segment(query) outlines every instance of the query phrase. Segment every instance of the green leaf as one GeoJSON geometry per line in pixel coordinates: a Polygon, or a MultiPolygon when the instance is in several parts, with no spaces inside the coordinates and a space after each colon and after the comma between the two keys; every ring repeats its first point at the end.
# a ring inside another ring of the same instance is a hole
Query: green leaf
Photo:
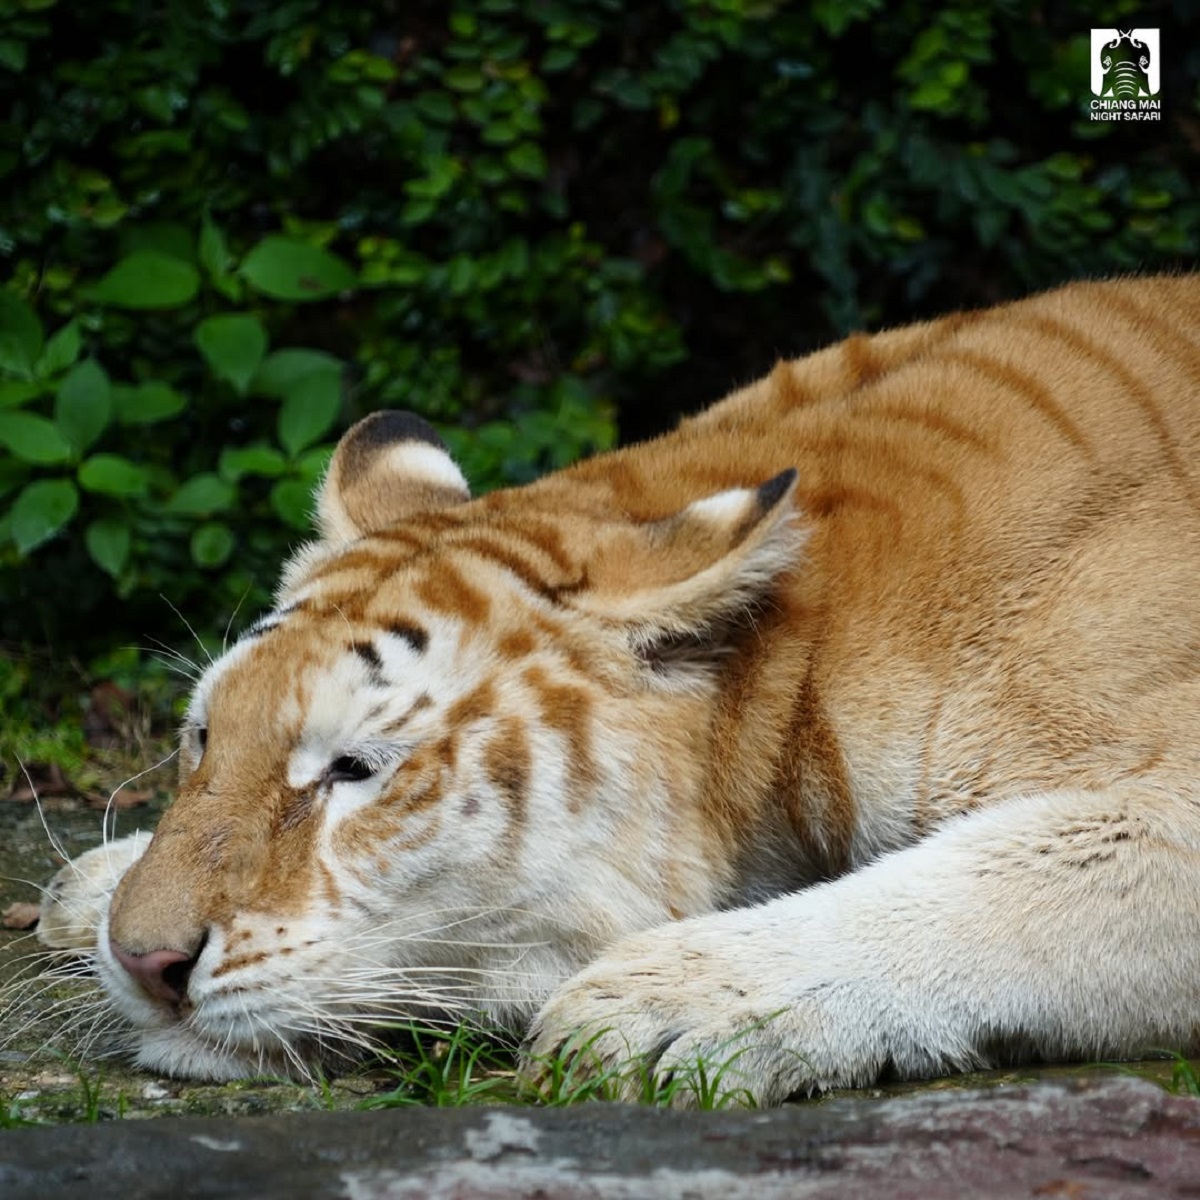
{"type": "Polygon", "coordinates": [[[447,264],[446,275],[446,285],[451,295],[456,297],[464,295],[471,289],[476,273],[474,260],[466,255],[457,255],[447,264]]]}
{"type": "Polygon", "coordinates": [[[166,504],[164,511],[178,515],[206,516],[229,508],[236,498],[236,488],[213,472],[198,474],[184,482],[166,504]]]}
{"type": "Polygon", "coordinates": [[[520,140],[522,133],[513,122],[498,120],[487,124],[481,132],[481,141],[485,144],[495,146],[504,146],[511,145],[520,140]]]}
{"type": "Polygon", "coordinates": [[[357,283],[355,273],[346,262],[325,250],[296,239],[280,236],[269,236],[253,248],[243,261],[240,272],[250,285],[263,294],[277,299],[302,301],[323,299],[351,288],[357,283]]]}
{"type": "Polygon", "coordinates": [[[231,274],[212,280],[213,287],[217,292],[232,304],[240,304],[244,298],[245,290],[244,282],[239,276],[231,274]]]}
{"type": "Polygon", "coordinates": [[[0,41],[0,64],[11,71],[19,73],[23,71],[27,63],[28,43],[17,39],[3,37],[0,41]]]}
{"type": "Polygon", "coordinates": [[[233,265],[233,259],[221,230],[213,223],[209,217],[205,216],[202,223],[198,244],[198,255],[200,263],[212,279],[217,280],[228,275],[233,265]]]}
{"type": "Polygon", "coordinates": [[[446,155],[437,155],[425,158],[423,165],[427,173],[424,177],[409,180],[404,186],[405,193],[417,199],[435,201],[445,197],[452,189],[462,173],[462,164],[457,160],[446,155]]]}
{"type": "Polygon", "coordinates": [[[309,376],[299,381],[281,406],[278,422],[279,440],[289,455],[293,457],[316,441],[330,429],[337,417],[341,398],[340,380],[331,374],[323,373],[309,376]]]}
{"type": "Polygon", "coordinates": [[[504,154],[505,160],[514,172],[529,179],[536,180],[544,178],[548,169],[546,158],[540,147],[534,143],[526,142],[515,146],[504,154]]]}
{"type": "Polygon", "coordinates": [[[109,378],[94,359],[88,359],[74,367],[65,377],[59,387],[55,403],[55,423],[66,441],[70,444],[76,455],[80,455],[94,443],[107,426],[111,418],[112,410],[109,378]]]}
{"type": "Polygon", "coordinates": [[[99,302],[135,310],[142,310],[177,307],[194,299],[199,287],[199,272],[189,263],[157,250],[139,250],[124,257],[97,283],[85,291],[85,297],[99,302]]]}
{"type": "Polygon", "coordinates": [[[285,523],[300,531],[305,531],[311,528],[311,515],[313,507],[313,499],[311,489],[301,481],[293,479],[280,480],[272,487],[269,499],[272,507],[285,523]]]}
{"type": "Polygon", "coordinates": [[[41,323],[32,309],[23,299],[12,292],[0,289],[0,370],[28,379],[32,375],[35,362],[40,354],[43,342],[43,332],[41,323]]]}
{"type": "Polygon", "coordinates": [[[19,462],[13,456],[0,456],[0,497],[8,495],[28,482],[30,471],[28,466],[19,462]]]}
{"type": "Polygon", "coordinates": [[[549,48],[541,60],[541,70],[545,73],[553,73],[564,70],[573,65],[579,59],[579,53],[574,47],[566,46],[556,46],[549,48]]]}
{"type": "Polygon", "coordinates": [[[76,488],[68,479],[37,480],[26,486],[18,496],[11,509],[11,534],[20,554],[25,555],[50,538],[66,525],[78,510],[79,498],[76,488]]]}
{"type": "Polygon", "coordinates": [[[0,443],[19,459],[26,462],[44,465],[64,462],[71,457],[71,448],[52,421],[40,415],[14,411],[0,411],[0,443]]]}
{"type": "Polygon", "coordinates": [[[218,470],[223,478],[235,482],[246,475],[276,478],[284,474],[288,467],[288,460],[274,447],[261,445],[243,447],[227,448],[221,452],[218,470]]]}
{"type": "Polygon", "coordinates": [[[43,384],[37,382],[15,381],[17,380],[0,382],[0,409],[19,407],[28,401],[40,395],[46,390],[43,384]]]}
{"type": "Polygon", "coordinates": [[[127,225],[123,228],[120,249],[123,256],[145,251],[156,252],[192,265],[197,259],[192,235],[188,227],[180,222],[155,221],[142,224],[127,225]]]}
{"type": "Polygon", "coordinates": [[[230,382],[238,393],[244,395],[266,351],[267,335],[258,318],[249,314],[223,314],[206,318],[197,327],[194,335],[197,346],[217,376],[230,382]]]}
{"type": "Polygon", "coordinates": [[[910,95],[910,105],[915,109],[937,111],[950,108],[954,94],[952,88],[938,78],[924,80],[910,95]]]}
{"type": "Polygon", "coordinates": [[[131,546],[131,528],[125,520],[115,517],[105,517],[90,522],[85,533],[85,541],[88,552],[93,561],[114,579],[119,576],[127,563],[131,546]]]}
{"type": "Polygon", "coordinates": [[[123,457],[111,454],[98,454],[91,457],[80,466],[78,473],[79,482],[86,489],[92,492],[119,497],[139,497],[146,493],[148,486],[148,474],[145,469],[123,457]]]}
{"type": "Polygon", "coordinates": [[[442,81],[449,87],[457,91],[470,92],[478,92],[484,87],[485,81],[483,74],[477,67],[465,63],[448,68],[442,75],[442,81]]]}
{"type": "Polygon", "coordinates": [[[444,92],[422,92],[415,98],[414,105],[418,112],[424,117],[429,120],[444,124],[451,124],[456,118],[456,110],[452,97],[444,92]]]}
{"type": "Polygon", "coordinates": [[[190,550],[193,561],[201,567],[212,568],[220,567],[228,560],[234,548],[235,542],[234,534],[227,525],[216,522],[209,522],[200,526],[193,532],[190,542],[190,550]]]}
{"type": "Polygon", "coordinates": [[[251,391],[256,394],[284,399],[301,380],[318,373],[332,374],[340,380],[343,367],[342,361],[323,352],[296,348],[277,350],[265,358],[252,382],[251,391]]]}
{"type": "Polygon", "coordinates": [[[124,425],[148,425],[168,419],[180,413],[186,406],[186,398],[166,384],[158,381],[149,381],[135,387],[119,386],[113,388],[112,397],[117,420],[124,425]]]}
{"type": "Polygon", "coordinates": [[[47,342],[35,365],[35,373],[40,380],[55,375],[75,363],[81,350],[82,340],[78,321],[71,320],[54,334],[47,342]]]}
{"type": "Polygon", "coordinates": [[[318,482],[326,473],[335,449],[334,445],[324,445],[311,448],[299,455],[295,462],[296,477],[312,492],[318,482]]]}

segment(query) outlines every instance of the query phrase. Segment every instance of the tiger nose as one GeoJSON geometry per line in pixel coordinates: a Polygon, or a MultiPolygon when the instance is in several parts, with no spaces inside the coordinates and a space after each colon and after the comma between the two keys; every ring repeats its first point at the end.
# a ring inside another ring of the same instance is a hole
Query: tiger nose
{"type": "Polygon", "coordinates": [[[188,979],[198,956],[168,949],[161,949],[142,954],[130,953],[110,938],[110,948],[114,958],[142,989],[153,998],[177,1004],[186,997],[188,979]]]}

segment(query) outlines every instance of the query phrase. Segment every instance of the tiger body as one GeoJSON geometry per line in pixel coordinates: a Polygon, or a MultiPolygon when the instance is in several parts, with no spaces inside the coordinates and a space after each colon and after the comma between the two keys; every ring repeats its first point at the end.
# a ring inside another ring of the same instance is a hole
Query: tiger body
{"type": "Polygon", "coordinates": [[[170,1073],[231,1077],[323,1057],[375,1019],[449,1012],[531,1031],[533,1061],[578,1038],[600,1068],[640,1057],[662,1078],[699,1060],[734,1059],[736,1083],[762,1102],[893,1072],[918,1077],[1021,1056],[1107,1057],[1196,1047],[1200,1007],[1200,287],[1196,277],[1074,284],[1023,302],[850,340],[777,369],[661,438],[587,461],[520,488],[471,499],[453,462],[420,425],[377,414],[342,440],[319,499],[320,538],[285,568],[275,608],[210,669],[195,691],[183,735],[181,791],[146,852],[119,880],[98,934],[98,968],[115,1009],[135,1028],[141,1063],[170,1073]]]}

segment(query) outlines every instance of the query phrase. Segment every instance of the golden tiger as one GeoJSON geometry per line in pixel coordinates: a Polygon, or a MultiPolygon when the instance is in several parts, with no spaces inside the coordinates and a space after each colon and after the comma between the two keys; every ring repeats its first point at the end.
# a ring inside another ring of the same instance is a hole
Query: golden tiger
{"type": "Polygon", "coordinates": [[[741,1092],[762,1103],[881,1076],[922,1077],[1025,1057],[1104,1059],[1200,1045],[1200,275],[1078,283],[1024,301],[849,340],[773,371],[662,437],[476,500],[433,429],[408,414],[374,413],[342,438],[317,498],[318,536],[285,566],[274,607],[207,671],[192,696],[181,738],[181,792],[148,845],[100,850],[120,865],[63,881],[102,890],[96,960],[112,1009],[135,1030],[138,1062],[159,1072],[219,1079],[291,1069],[351,1053],[375,1023],[441,1014],[528,1032],[530,1061],[572,1051],[600,1071],[632,1060],[657,1081],[702,1062],[728,1062],[741,1092]]]}

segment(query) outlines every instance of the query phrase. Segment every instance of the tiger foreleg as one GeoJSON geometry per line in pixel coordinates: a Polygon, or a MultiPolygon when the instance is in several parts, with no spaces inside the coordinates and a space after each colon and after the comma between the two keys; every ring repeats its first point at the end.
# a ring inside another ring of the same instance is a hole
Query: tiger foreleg
{"type": "Polygon", "coordinates": [[[1193,800],[1165,799],[1148,786],[1102,792],[1058,792],[1011,801],[953,820],[927,839],[834,881],[754,907],[697,917],[624,939],[557,991],[535,1022],[528,1046],[530,1073],[543,1079],[564,1070],[609,1076],[610,1091],[633,1097],[670,1087],[674,1102],[686,1104],[725,1097],[768,1103],[826,1087],[867,1085],[886,1073],[916,1079],[1032,1055],[1048,1059],[1127,1057],[1158,1048],[1187,1049],[1200,1029],[1200,820],[1193,800]]]}

